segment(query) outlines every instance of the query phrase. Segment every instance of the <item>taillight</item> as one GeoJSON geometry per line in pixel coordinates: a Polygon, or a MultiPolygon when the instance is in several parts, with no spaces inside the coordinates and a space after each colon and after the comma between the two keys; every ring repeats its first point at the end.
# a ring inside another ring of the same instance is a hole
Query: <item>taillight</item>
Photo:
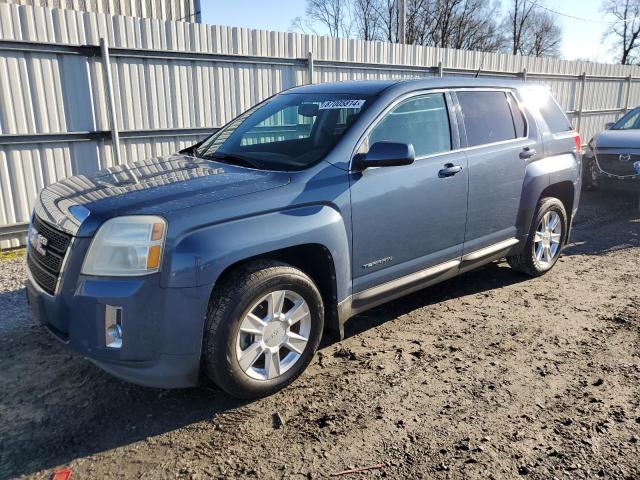
{"type": "Polygon", "coordinates": [[[578,153],[582,153],[582,151],[581,138],[579,134],[576,134],[574,137],[575,144],[576,148],[576,150],[578,153]]]}

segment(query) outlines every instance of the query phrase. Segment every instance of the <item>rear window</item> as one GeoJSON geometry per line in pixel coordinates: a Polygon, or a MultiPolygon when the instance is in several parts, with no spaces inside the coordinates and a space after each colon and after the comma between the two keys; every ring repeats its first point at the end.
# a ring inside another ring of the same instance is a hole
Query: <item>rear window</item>
{"type": "Polygon", "coordinates": [[[517,138],[516,129],[506,93],[501,91],[461,91],[457,93],[463,116],[468,146],[474,146],[508,140],[517,138]]]}

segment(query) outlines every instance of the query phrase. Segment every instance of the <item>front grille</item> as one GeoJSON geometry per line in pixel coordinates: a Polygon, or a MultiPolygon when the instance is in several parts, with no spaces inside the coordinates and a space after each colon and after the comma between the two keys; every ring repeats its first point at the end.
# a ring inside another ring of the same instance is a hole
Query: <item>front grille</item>
{"type": "Polygon", "coordinates": [[[28,250],[27,261],[27,265],[35,282],[45,291],[51,295],[55,294],[56,287],[61,270],[63,261],[71,242],[71,236],[43,222],[36,216],[31,227],[39,232],[47,241],[44,255],[31,246],[28,250]]]}
{"type": "Polygon", "coordinates": [[[624,161],[620,159],[620,153],[616,153],[614,154],[597,154],[597,159],[599,167],[606,173],[614,175],[622,176],[637,175],[634,165],[634,163],[640,161],[640,155],[630,154],[629,161],[624,157],[624,161]]]}

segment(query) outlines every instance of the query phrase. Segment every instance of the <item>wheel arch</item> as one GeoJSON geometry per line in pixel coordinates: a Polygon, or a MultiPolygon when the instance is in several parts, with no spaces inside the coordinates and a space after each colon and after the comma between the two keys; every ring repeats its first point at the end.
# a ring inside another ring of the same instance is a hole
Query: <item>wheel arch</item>
{"type": "Polygon", "coordinates": [[[518,229],[518,237],[522,240],[526,240],[536,213],[538,204],[542,198],[549,197],[558,198],[564,205],[567,215],[569,230],[577,209],[579,200],[581,181],[580,162],[576,160],[576,156],[567,154],[549,157],[533,162],[527,166],[520,201],[520,209],[517,223],[518,229]]]}
{"type": "MultiPolygon", "coordinates": [[[[562,202],[566,212],[568,225],[571,225],[572,221],[575,198],[575,188],[573,183],[567,180],[552,184],[545,188],[541,193],[538,202],[543,198],[549,197],[553,197],[558,199],[562,202]]],[[[565,237],[568,239],[569,235],[565,237]]]]}
{"type": "Polygon", "coordinates": [[[283,262],[302,271],[310,277],[318,288],[321,294],[325,308],[325,330],[336,336],[343,336],[338,311],[338,298],[335,262],[330,250],[324,245],[316,243],[307,243],[283,248],[262,253],[239,260],[227,266],[221,273],[211,290],[210,299],[214,297],[223,280],[232,275],[236,269],[246,264],[261,260],[275,260],[283,262]]]}

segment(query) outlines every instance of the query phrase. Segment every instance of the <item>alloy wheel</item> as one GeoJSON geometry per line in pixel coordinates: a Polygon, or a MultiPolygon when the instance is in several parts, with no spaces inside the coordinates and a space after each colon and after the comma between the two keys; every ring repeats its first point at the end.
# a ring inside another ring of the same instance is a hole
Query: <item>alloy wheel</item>
{"type": "Polygon", "coordinates": [[[550,267],[559,253],[562,236],[562,222],[559,214],[554,211],[548,211],[542,218],[536,229],[534,240],[534,252],[536,260],[542,269],[546,269],[550,267]]]}
{"type": "Polygon", "coordinates": [[[278,377],[286,372],[296,364],[302,355],[309,340],[311,332],[311,313],[305,300],[296,292],[289,290],[279,290],[266,294],[251,306],[241,323],[237,337],[236,352],[236,357],[240,367],[249,377],[259,380],[271,380],[278,377]]]}

